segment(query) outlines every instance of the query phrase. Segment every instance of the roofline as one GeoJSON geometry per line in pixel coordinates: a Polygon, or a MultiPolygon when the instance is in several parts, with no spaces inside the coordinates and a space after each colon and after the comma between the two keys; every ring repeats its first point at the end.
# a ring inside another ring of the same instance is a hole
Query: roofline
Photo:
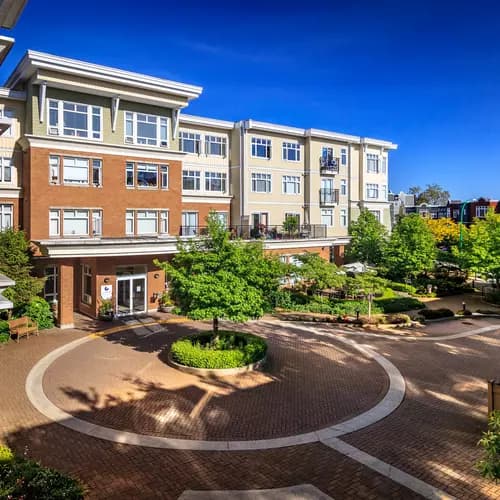
{"type": "Polygon", "coordinates": [[[305,136],[305,129],[295,127],[258,121],[252,119],[248,119],[243,121],[244,125],[247,130],[253,129],[292,135],[303,137],[305,136]]]}
{"type": "Polygon", "coordinates": [[[4,28],[13,28],[17,22],[28,0],[5,0],[2,2],[0,2],[0,26],[4,28]]]}
{"type": "Polygon", "coordinates": [[[189,100],[198,97],[204,91],[202,87],[164,79],[110,67],[58,56],[46,53],[28,50],[6,81],[5,86],[13,87],[19,82],[30,78],[37,69],[45,69],[83,77],[116,83],[133,87],[151,90],[185,97],[189,100]]]}
{"type": "Polygon", "coordinates": [[[353,135],[336,132],[310,128],[306,130],[306,135],[310,137],[316,137],[343,141],[345,142],[359,144],[361,141],[361,137],[353,135]]]}
{"type": "Polygon", "coordinates": [[[181,113],[179,117],[181,124],[184,123],[197,125],[208,126],[228,130],[233,130],[235,125],[234,122],[224,120],[209,118],[198,116],[181,113]]]}
{"type": "Polygon", "coordinates": [[[16,91],[9,88],[4,87],[0,87],[0,98],[12,99],[13,100],[25,101],[26,99],[26,92],[22,91],[16,91]]]}

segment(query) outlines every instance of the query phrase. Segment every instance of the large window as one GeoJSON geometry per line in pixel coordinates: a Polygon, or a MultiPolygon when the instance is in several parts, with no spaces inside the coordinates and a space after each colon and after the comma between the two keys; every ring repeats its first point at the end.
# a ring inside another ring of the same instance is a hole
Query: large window
{"type": "Polygon", "coordinates": [[[222,156],[226,156],[226,138],[218,136],[206,135],[205,138],[205,152],[207,155],[222,156]]]}
{"type": "Polygon", "coordinates": [[[300,194],[300,176],[284,176],[282,177],[283,185],[283,193],[286,194],[300,194]]]}
{"type": "Polygon", "coordinates": [[[381,218],[381,214],[380,210],[369,210],[369,212],[373,214],[377,220],[378,222],[382,222],[381,218]]]}
{"type": "Polygon", "coordinates": [[[92,235],[97,236],[102,236],[102,225],[103,211],[100,209],[81,209],[83,208],[61,209],[49,209],[49,236],[54,237],[60,237],[61,233],[65,237],[80,237],[92,235]]]}
{"type": "Polygon", "coordinates": [[[367,184],[366,187],[366,197],[372,199],[378,199],[379,195],[379,188],[378,184],[367,184]]]}
{"type": "Polygon", "coordinates": [[[63,180],[65,184],[88,184],[89,178],[89,159],[79,158],[64,157],[63,162],[63,180]]]}
{"type": "Polygon", "coordinates": [[[137,231],[137,235],[154,234],[158,233],[158,212],[153,210],[139,210],[136,213],[137,231]]]}
{"type": "Polygon", "coordinates": [[[101,140],[102,138],[102,109],[101,107],[69,102],[58,100],[48,99],[48,133],[51,135],[58,135],[101,140]]]}
{"type": "Polygon", "coordinates": [[[71,157],[64,157],[49,155],[49,182],[52,184],[59,184],[61,180],[60,172],[62,164],[62,180],[64,184],[73,185],[79,185],[88,186],[90,182],[95,186],[102,186],[102,159],[94,159],[71,157]]]}
{"type": "Polygon", "coordinates": [[[372,173],[378,173],[379,171],[379,156],[375,154],[372,154],[368,153],[367,156],[367,172],[372,173]]]}
{"type": "Polygon", "coordinates": [[[142,209],[136,210],[127,210],[125,220],[125,231],[128,236],[138,235],[139,236],[163,234],[167,234],[169,231],[169,214],[168,210],[142,209]]]}
{"type": "Polygon", "coordinates": [[[127,187],[133,187],[153,189],[157,189],[160,187],[163,189],[168,189],[169,177],[168,165],[160,165],[155,164],[126,162],[125,179],[127,187]]]}
{"type": "Polygon", "coordinates": [[[251,143],[251,153],[252,157],[271,159],[271,140],[267,139],[253,137],[251,143]]]}
{"type": "Polygon", "coordinates": [[[210,172],[205,172],[205,191],[226,192],[226,173],[210,172]]]}
{"type": "Polygon", "coordinates": [[[482,218],[486,217],[489,207],[490,206],[476,206],[476,217],[481,218],[482,218]]]}
{"type": "Polygon", "coordinates": [[[183,170],[183,190],[199,191],[201,189],[200,182],[200,172],[191,170],[183,170]]]}
{"type": "Polygon", "coordinates": [[[271,174],[257,173],[252,173],[251,177],[252,185],[252,192],[271,193],[271,174]]]}
{"type": "Polygon", "coordinates": [[[182,219],[181,236],[195,236],[198,232],[198,212],[182,212],[182,219]]]}
{"type": "Polygon", "coordinates": [[[63,212],[63,236],[89,236],[89,210],[73,209],[70,210],[66,209],[63,212]]]}
{"type": "Polygon", "coordinates": [[[333,226],[333,209],[322,209],[321,212],[321,224],[323,224],[330,227],[333,226]]]}
{"type": "Polygon", "coordinates": [[[92,304],[92,270],[90,266],[84,264],[82,267],[82,302],[88,304],[92,304]]]}
{"type": "Polygon", "coordinates": [[[200,154],[201,152],[201,136],[197,133],[193,133],[185,131],[180,131],[179,136],[179,144],[180,150],[187,153],[191,153],[200,154]]]}
{"type": "Polygon", "coordinates": [[[168,118],[160,116],[141,113],[131,112],[126,111],[125,114],[125,142],[135,144],[168,147],[168,118]]]}
{"type": "Polygon", "coordinates": [[[300,161],[300,143],[283,142],[283,160],[292,161],[300,161]]]}
{"type": "Polygon", "coordinates": [[[9,204],[0,204],[0,231],[2,231],[12,227],[13,225],[13,205],[9,204]]]}
{"type": "Polygon", "coordinates": [[[48,302],[52,302],[58,300],[58,266],[49,266],[44,269],[45,280],[43,293],[44,297],[48,302]]]}
{"type": "Polygon", "coordinates": [[[0,182],[9,183],[13,182],[12,181],[12,169],[11,162],[10,158],[0,158],[0,182]]]}
{"type": "Polygon", "coordinates": [[[145,164],[136,164],[136,183],[138,187],[158,188],[158,169],[157,165],[145,164]]]}

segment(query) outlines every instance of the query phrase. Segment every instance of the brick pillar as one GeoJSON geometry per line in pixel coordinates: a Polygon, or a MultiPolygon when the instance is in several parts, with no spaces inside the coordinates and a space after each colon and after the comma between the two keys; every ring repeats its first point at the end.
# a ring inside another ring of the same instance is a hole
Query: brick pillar
{"type": "Polygon", "coordinates": [[[74,327],[74,317],[73,313],[74,309],[74,265],[72,261],[68,263],[61,263],[59,267],[59,290],[58,313],[58,326],[62,329],[74,327]]]}

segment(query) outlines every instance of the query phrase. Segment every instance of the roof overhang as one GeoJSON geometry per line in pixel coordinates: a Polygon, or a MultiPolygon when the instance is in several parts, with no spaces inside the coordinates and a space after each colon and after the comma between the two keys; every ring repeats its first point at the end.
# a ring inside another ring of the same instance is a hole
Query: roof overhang
{"type": "Polygon", "coordinates": [[[274,133],[283,134],[301,137],[304,137],[305,133],[305,129],[288,126],[257,121],[255,120],[249,119],[242,122],[246,130],[253,130],[270,132],[274,133]]]}
{"type": "Polygon", "coordinates": [[[181,125],[187,124],[190,125],[196,125],[220,129],[225,130],[232,130],[234,127],[234,122],[216,119],[201,117],[199,116],[189,115],[182,113],[179,118],[181,125]]]}
{"type": "MultiPolygon", "coordinates": [[[[15,41],[14,39],[10,37],[0,36],[0,65],[1,65],[7,56],[11,49],[15,41]]],[[[1,2],[0,4],[0,10],[1,8],[1,2]]]]}
{"type": "Polygon", "coordinates": [[[315,129],[311,128],[311,129],[306,130],[306,136],[317,138],[335,140],[343,142],[358,144],[360,143],[361,138],[358,136],[323,130],[319,129],[315,129]]]}
{"type": "Polygon", "coordinates": [[[0,25],[1,27],[10,29],[16,24],[28,0],[0,0],[0,25]]]}
{"type": "MultiPolygon", "coordinates": [[[[88,82],[88,90],[96,93],[96,83],[103,87],[97,92],[101,95],[117,96],[121,89],[130,91],[122,98],[136,100],[132,97],[136,91],[138,95],[145,93],[160,96],[159,101],[153,104],[161,104],[162,98],[167,101],[178,100],[176,107],[184,107],[178,102],[185,102],[184,106],[191,100],[200,96],[202,92],[202,87],[159,78],[137,73],[62,57],[30,50],[23,57],[7,80],[5,86],[13,87],[32,78],[34,83],[47,83],[48,85],[78,91],[85,91],[85,82],[88,82]],[[63,75],[64,79],[53,77],[53,75],[63,75]]],[[[144,97],[143,100],[150,101],[144,97]]]]}

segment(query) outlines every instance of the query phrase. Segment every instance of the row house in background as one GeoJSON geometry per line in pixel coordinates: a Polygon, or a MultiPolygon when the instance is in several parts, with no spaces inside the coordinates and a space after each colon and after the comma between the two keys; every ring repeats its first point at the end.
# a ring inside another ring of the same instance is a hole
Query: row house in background
{"type": "Polygon", "coordinates": [[[387,196],[388,152],[397,147],[390,142],[313,129],[302,129],[248,120],[233,122],[180,113],[203,91],[200,87],[28,50],[13,72],[0,96],[0,143],[3,153],[0,205],[11,207],[2,212],[3,227],[18,226],[25,230],[36,248],[36,270],[46,278],[45,299],[57,302],[58,320],[61,327],[71,327],[75,311],[95,317],[103,300],[111,299],[116,315],[140,314],[157,308],[159,295],[165,290],[165,275],[154,265],[154,259],[167,260],[176,252],[177,237],[190,238],[205,234],[205,218],[214,210],[235,237],[263,239],[265,250],[281,254],[284,258],[308,251],[318,252],[325,258],[341,263],[349,224],[363,208],[370,210],[386,225],[391,225],[387,196]]]}

